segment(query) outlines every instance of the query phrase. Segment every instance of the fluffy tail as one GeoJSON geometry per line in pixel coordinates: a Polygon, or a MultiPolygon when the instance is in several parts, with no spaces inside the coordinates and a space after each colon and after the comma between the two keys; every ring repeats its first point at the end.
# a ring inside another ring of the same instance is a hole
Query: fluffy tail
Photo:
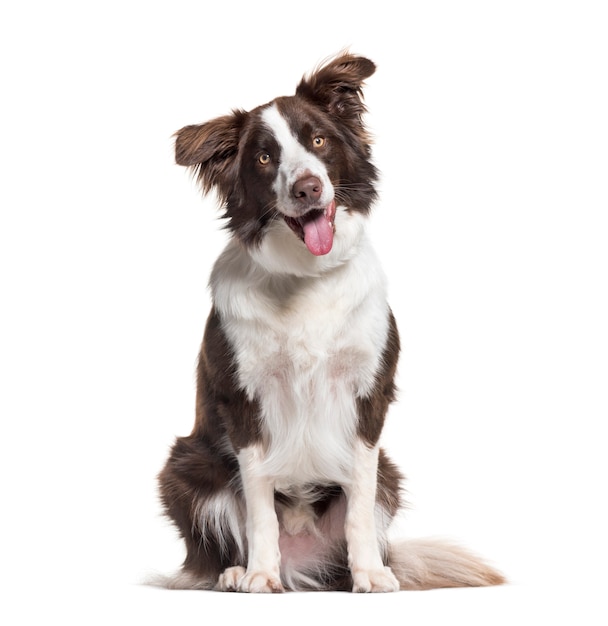
{"type": "MultiPolygon", "coordinates": [[[[452,587],[472,587],[498,585],[506,582],[504,576],[477,557],[459,546],[443,541],[431,539],[416,539],[389,543],[388,552],[388,564],[399,582],[401,590],[423,590],[452,587]]],[[[347,570],[332,583],[328,583],[327,575],[317,577],[312,572],[298,572],[294,570],[284,581],[286,588],[297,590],[337,590],[344,591],[352,589],[352,582],[347,574],[347,570]]],[[[203,590],[220,589],[217,579],[205,578],[182,569],[171,577],[158,575],[148,578],[146,584],[174,589],[199,589],[203,590]]],[[[346,552],[344,551],[342,565],[337,568],[346,567],[346,552]]],[[[331,567],[333,561],[324,565],[331,567]]]]}
{"type": "Polygon", "coordinates": [[[416,539],[391,543],[388,554],[389,564],[398,580],[402,590],[421,590],[437,588],[498,585],[505,582],[505,578],[497,571],[477,557],[460,547],[446,542],[430,539],[416,539]]]}

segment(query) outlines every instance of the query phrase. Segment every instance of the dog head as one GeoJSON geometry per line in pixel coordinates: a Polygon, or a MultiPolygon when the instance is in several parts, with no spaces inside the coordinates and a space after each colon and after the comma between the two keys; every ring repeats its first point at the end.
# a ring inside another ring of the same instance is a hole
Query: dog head
{"type": "Polygon", "coordinates": [[[223,204],[228,229],[251,250],[270,247],[302,256],[322,257],[341,256],[354,241],[355,228],[348,221],[360,223],[360,218],[368,213],[376,197],[375,185],[377,172],[370,159],[370,141],[362,119],[365,109],[362,98],[363,81],[374,73],[376,67],[370,60],[343,53],[302,79],[294,96],[281,97],[247,112],[238,110],[203,124],[187,126],[176,133],[176,160],[178,164],[193,168],[204,192],[215,190],[223,204]]]}

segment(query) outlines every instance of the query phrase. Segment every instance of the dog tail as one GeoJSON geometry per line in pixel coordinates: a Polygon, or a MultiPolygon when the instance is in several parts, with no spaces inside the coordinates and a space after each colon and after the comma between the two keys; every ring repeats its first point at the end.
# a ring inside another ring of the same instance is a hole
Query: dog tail
{"type": "Polygon", "coordinates": [[[437,588],[499,585],[506,582],[504,576],[482,560],[461,547],[444,541],[432,539],[416,539],[390,543],[388,551],[388,563],[399,582],[402,590],[424,590],[437,588]]]}
{"type": "MultiPolygon", "coordinates": [[[[389,543],[387,554],[388,565],[399,582],[401,590],[426,590],[439,588],[488,586],[504,584],[506,581],[503,575],[481,559],[456,544],[434,539],[414,539],[389,543]]],[[[172,589],[208,590],[217,589],[217,579],[202,577],[183,569],[170,576],[156,574],[147,578],[144,584],[172,589]]],[[[286,586],[291,589],[346,590],[353,585],[340,577],[339,582],[327,588],[326,576],[322,582],[313,573],[312,577],[301,577],[307,581],[302,585],[296,580],[290,584],[288,580],[286,586]]]]}

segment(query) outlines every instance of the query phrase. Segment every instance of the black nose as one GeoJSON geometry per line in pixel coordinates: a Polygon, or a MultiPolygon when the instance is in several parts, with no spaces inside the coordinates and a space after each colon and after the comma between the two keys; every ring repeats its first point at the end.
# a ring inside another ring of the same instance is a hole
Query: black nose
{"type": "Polygon", "coordinates": [[[307,176],[309,177],[302,178],[296,181],[292,188],[293,196],[300,201],[307,204],[317,202],[321,196],[322,190],[322,185],[320,180],[313,176],[307,176]]]}

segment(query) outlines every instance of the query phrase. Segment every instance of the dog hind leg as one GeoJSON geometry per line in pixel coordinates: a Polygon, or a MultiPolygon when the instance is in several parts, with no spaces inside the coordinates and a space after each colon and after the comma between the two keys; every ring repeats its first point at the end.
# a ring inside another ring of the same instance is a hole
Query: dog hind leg
{"type": "Polygon", "coordinates": [[[166,464],[159,476],[160,494],[167,516],[173,521],[186,544],[187,554],[180,573],[165,581],[164,585],[173,588],[190,588],[211,589],[215,587],[221,574],[230,567],[241,566],[246,562],[245,552],[243,503],[241,497],[231,486],[234,470],[229,461],[218,456],[199,438],[191,436],[177,439],[166,464]]]}

